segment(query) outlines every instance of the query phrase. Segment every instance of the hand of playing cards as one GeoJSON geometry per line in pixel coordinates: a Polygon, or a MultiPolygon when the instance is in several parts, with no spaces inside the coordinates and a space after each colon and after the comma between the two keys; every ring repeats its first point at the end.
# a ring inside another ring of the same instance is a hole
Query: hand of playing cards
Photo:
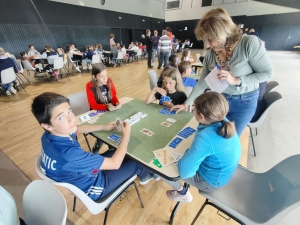
{"type": "Polygon", "coordinates": [[[166,101],[169,102],[171,102],[171,100],[169,96],[161,96],[161,98],[159,102],[159,104],[161,104],[166,101]]]}

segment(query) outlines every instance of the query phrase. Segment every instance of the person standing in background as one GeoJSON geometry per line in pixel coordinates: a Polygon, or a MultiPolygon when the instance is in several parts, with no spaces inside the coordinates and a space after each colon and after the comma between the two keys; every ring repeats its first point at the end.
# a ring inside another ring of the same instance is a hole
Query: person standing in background
{"type": "Polygon", "coordinates": [[[158,34],[157,30],[154,30],[154,36],[152,36],[153,45],[152,46],[152,64],[154,63],[155,59],[158,49],[158,43],[160,38],[161,37],[156,34],[158,34]]]}
{"type": "Polygon", "coordinates": [[[159,64],[157,68],[158,69],[160,69],[162,65],[163,61],[164,63],[164,68],[168,63],[168,61],[169,55],[172,49],[171,41],[169,37],[167,36],[167,32],[168,31],[164,30],[162,31],[162,35],[159,40],[158,47],[159,60],[159,64]]]}
{"type": "Polygon", "coordinates": [[[173,42],[173,35],[171,31],[171,28],[170,27],[166,27],[167,35],[170,39],[171,43],[173,42]]]}
{"type": "Polygon", "coordinates": [[[255,32],[255,29],[252,28],[251,30],[250,28],[249,35],[254,35],[258,37],[259,39],[259,35],[258,32],[255,32]]]}
{"type": "Polygon", "coordinates": [[[146,37],[145,39],[146,47],[148,54],[148,68],[150,68],[150,69],[154,67],[152,65],[151,67],[152,51],[153,42],[152,40],[150,34],[151,36],[151,32],[148,28],[146,31],[146,37]]]}
{"type": "Polygon", "coordinates": [[[114,40],[115,35],[114,34],[110,34],[110,46],[111,50],[112,48],[113,43],[115,45],[116,44],[114,40]]]}

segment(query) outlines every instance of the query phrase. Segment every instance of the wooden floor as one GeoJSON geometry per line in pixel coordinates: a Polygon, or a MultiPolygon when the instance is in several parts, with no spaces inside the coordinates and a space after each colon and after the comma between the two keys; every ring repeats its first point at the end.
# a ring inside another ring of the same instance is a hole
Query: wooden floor
{"type": "MultiPolygon", "coordinates": [[[[70,75],[70,81],[65,78],[58,83],[45,80],[36,82],[31,76],[32,85],[26,85],[26,93],[22,90],[15,95],[9,98],[5,97],[0,97],[0,123],[1,129],[0,138],[1,148],[6,155],[27,175],[30,180],[40,179],[36,173],[34,167],[35,160],[40,154],[40,140],[43,130],[39,125],[31,112],[31,105],[33,98],[42,93],[47,91],[59,93],[66,96],[73,93],[85,90],[85,84],[91,79],[91,75],[86,73],[76,73],[70,75]]],[[[126,225],[169,224],[169,217],[175,204],[166,197],[165,191],[169,189],[168,185],[161,181],[152,181],[145,186],[138,185],[145,207],[143,210],[141,207],[134,189],[130,188],[130,193],[122,202],[118,201],[111,208],[108,218],[108,225],[126,225]]],[[[108,68],[108,74],[113,80],[117,90],[118,97],[130,97],[140,99],[144,99],[149,92],[149,81],[147,73],[147,62],[145,60],[115,68],[108,68]]],[[[60,188],[67,201],[68,207],[68,219],[73,223],[77,225],[84,224],[103,224],[104,212],[97,215],[92,215],[80,201],[78,200],[76,212],[72,212],[72,201],[73,197],[69,192],[64,189],[60,188]]],[[[191,191],[194,199],[191,203],[183,203],[180,207],[175,218],[174,224],[190,224],[200,207],[204,201],[203,197],[199,195],[196,189],[192,187],[191,191]]],[[[217,215],[215,210],[210,210],[209,205],[199,219],[197,224],[236,224],[232,219],[228,221],[217,215]]],[[[247,162],[248,131],[246,131],[243,147],[244,155],[242,164],[246,166],[247,162]]],[[[88,149],[82,136],[80,136],[79,140],[83,148],[88,149]]],[[[153,66],[157,68],[157,60],[153,66]]],[[[194,59],[196,51],[193,51],[194,59]]]]}

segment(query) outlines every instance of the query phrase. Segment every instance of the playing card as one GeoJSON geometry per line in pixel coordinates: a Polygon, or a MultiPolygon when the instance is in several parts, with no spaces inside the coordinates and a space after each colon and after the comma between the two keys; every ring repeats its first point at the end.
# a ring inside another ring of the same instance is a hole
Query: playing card
{"type": "Polygon", "coordinates": [[[170,143],[175,143],[177,146],[182,140],[182,139],[178,137],[177,137],[170,143]]]}
{"type": "Polygon", "coordinates": [[[98,114],[94,112],[92,112],[88,114],[90,117],[96,116],[98,114]]]}
{"type": "Polygon", "coordinates": [[[120,136],[113,134],[112,134],[108,136],[108,140],[109,139],[113,141],[118,141],[120,138],[120,136]]]}
{"type": "Polygon", "coordinates": [[[167,127],[170,127],[172,124],[166,122],[162,122],[160,125],[167,127]]]}
{"type": "Polygon", "coordinates": [[[174,110],[168,113],[168,114],[172,116],[176,114],[176,110],[174,110]]]}
{"type": "Polygon", "coordinates": [[[177,120],[171,118],[167,118],[166,121],[173,123],[175,123],[177,120]]]}
{"type": "MultiPolygon", "coordinates": [[[[117,145],[118,147],[121,143],[123,139],[124,138],[120,139],[117,143],[117,145]]],[[[130,138],[129,140],[128,144],[130,142],[130,138]]]]}
{"type": "Polygon", "coordinates": [[[151,136],[154,135],[154,132],[151,131],[145,128],[141,129],[140,132],[141,132],[147,135],[147,136],[151,136]]]}
{"type": "Polygon", "coordinates": [[[115,123],[117,126],[117,131],[120,131],[118,132],[122,131],[123,122],[122,121],[118,116],[115,121],[115,123]]]}

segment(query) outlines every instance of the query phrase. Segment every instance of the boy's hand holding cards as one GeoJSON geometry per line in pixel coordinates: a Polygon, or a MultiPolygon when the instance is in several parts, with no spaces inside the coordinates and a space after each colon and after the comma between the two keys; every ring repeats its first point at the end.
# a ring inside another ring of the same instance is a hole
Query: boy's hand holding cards
{"type": "Polygon", "coordinates": [[[117,130],[117,131],[121,132],[119,131],[122,131],[123,122],[122,121],[118,116],[115,121],[116,126],[117,130]]]}

